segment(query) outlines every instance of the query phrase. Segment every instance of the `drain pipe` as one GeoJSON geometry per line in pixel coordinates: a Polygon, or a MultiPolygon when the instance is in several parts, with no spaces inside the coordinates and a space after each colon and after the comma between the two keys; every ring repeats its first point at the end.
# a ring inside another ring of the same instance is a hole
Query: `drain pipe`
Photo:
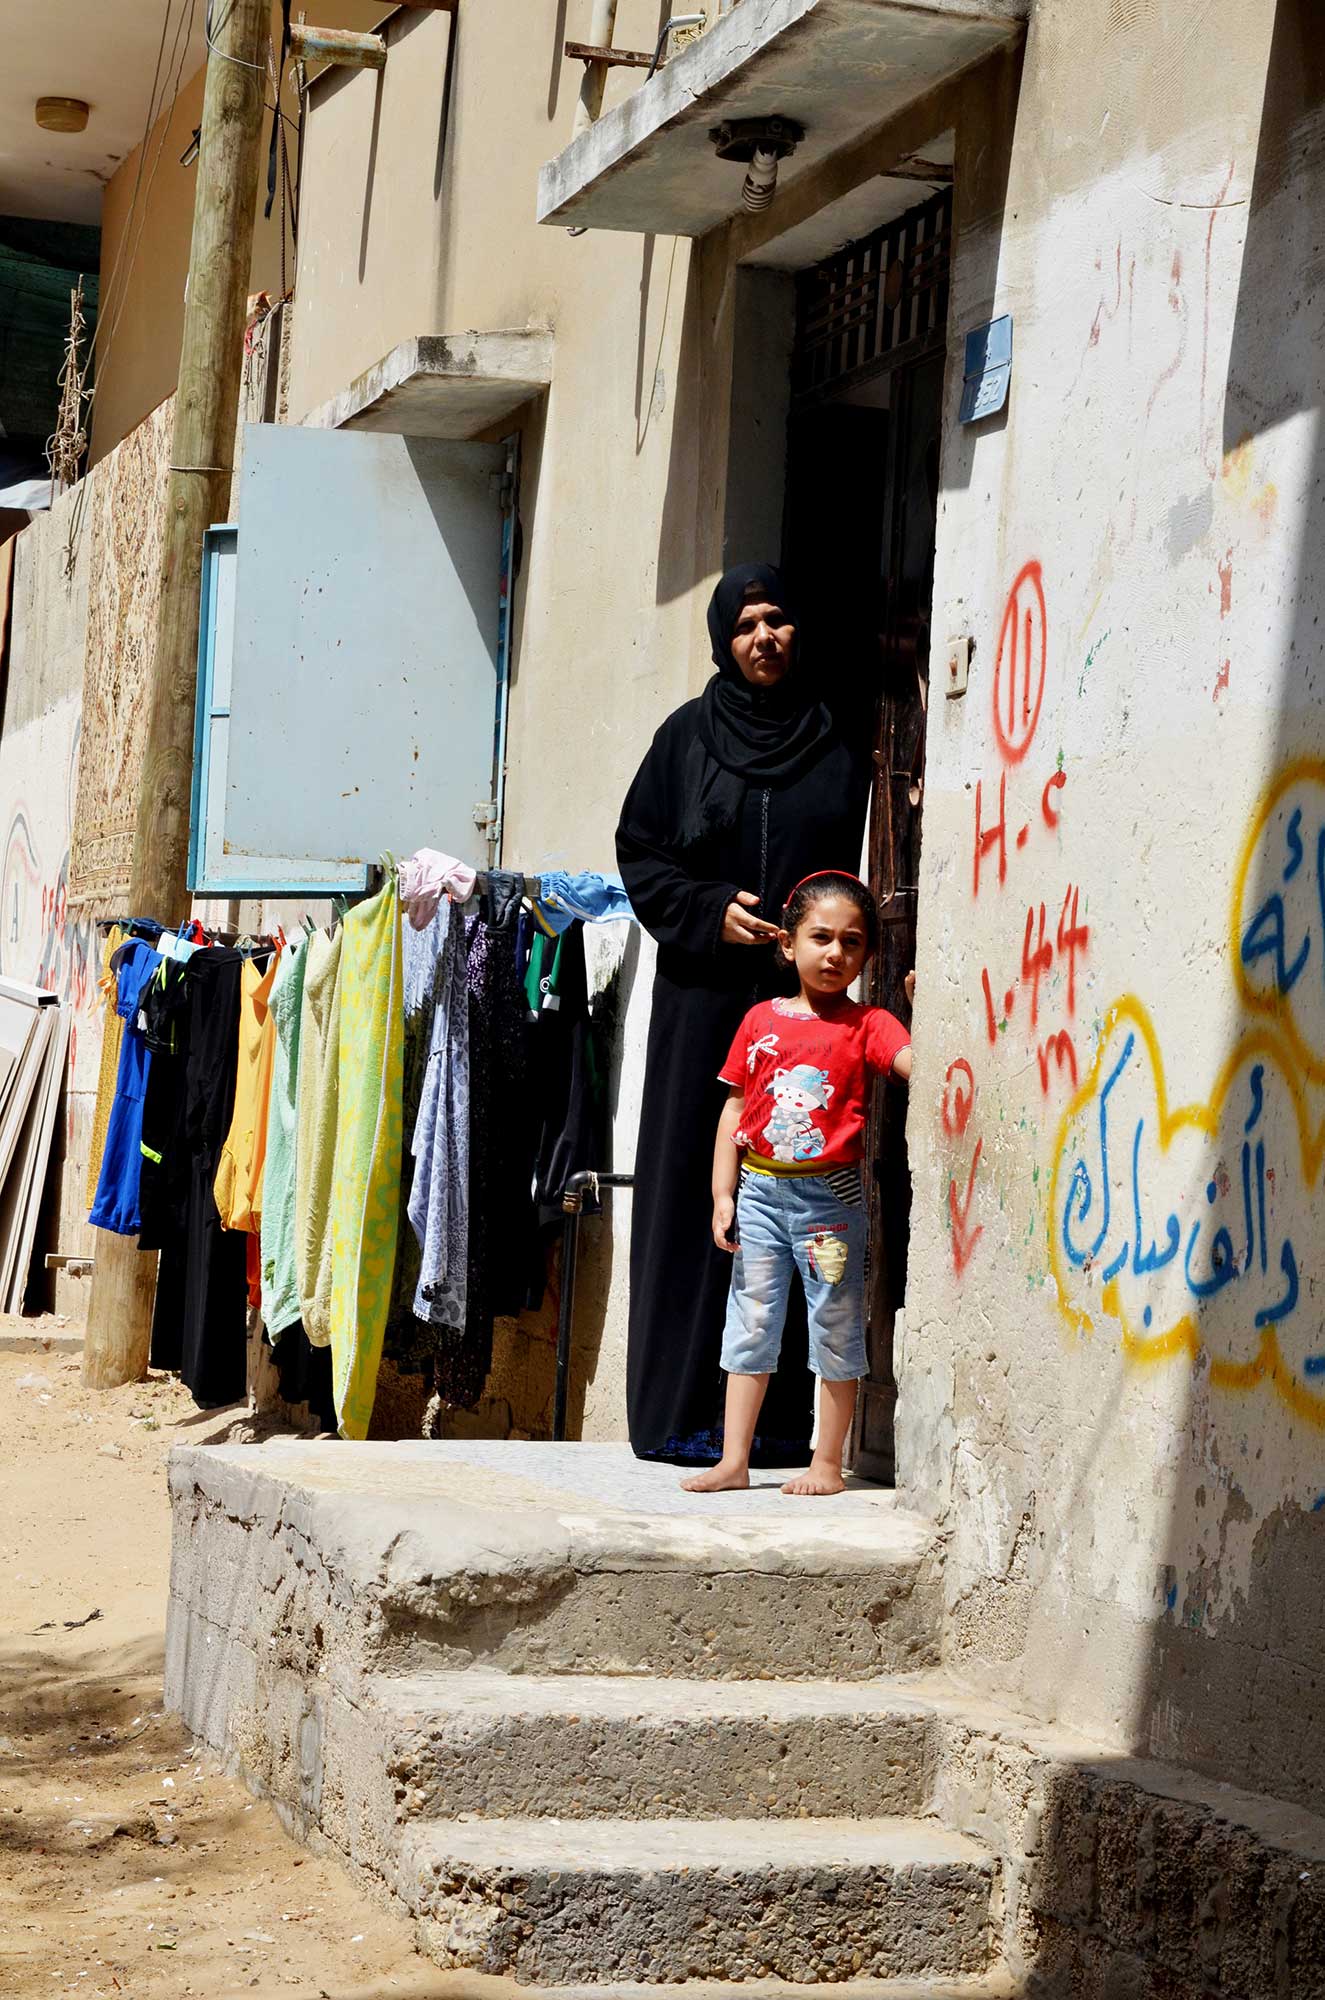
{"type": "Polygon", "coordinates": [[[569,1175],[563,1193],[563,1242],[554,1401],[553,1440],[565,1441],[578,1245],[579,1225],[586,1193],[596,1199],[600,1187],[634,1188],[634,1174],[597,1173],[585,1169],[569,1175]]]}
{"type": "MultiPolygon", "coordinates": [[[[590,61],[586,64],[573,126],[573,136],[577,137],[598,119],[601,111],[608,70],[607,63],[590,61]]],[[[612,48],[619,0],[594,0],[589,40],[591,47],[612,48]]]]}

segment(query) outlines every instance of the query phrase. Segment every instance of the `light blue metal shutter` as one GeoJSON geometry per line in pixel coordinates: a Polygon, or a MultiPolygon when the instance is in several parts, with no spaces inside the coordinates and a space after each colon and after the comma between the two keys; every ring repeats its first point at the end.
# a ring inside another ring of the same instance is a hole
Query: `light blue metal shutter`
{"type": "Polygon", "coordinates": [[[425,843],[483,867],[490,861],[486,828],[494,805],[494,754],[504,682],[501,579],[504,517],[510,500],[505,446],[263,425],[246,427],[239,487],[237,573],[224,817],[227,853],[283,854],[329,862],[374,861],[387,849],[402,857],[425,843]]]}
{"type": "Polygon", "coordinates": [[[231,714],[231,685],[238,530],[232,525],[217,525],[205,532],[202,567],[197,707],[188,883],[197,895],[235,897],[270,895],[315,897],[339,891],[360,892],[367,885],[366,867],[227,851],[224,822],[231,714]]]}

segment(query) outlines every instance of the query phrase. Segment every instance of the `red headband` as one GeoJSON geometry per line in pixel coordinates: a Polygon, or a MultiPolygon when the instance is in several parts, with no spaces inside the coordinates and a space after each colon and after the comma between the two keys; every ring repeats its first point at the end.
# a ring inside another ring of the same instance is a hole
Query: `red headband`
{"type": "Polygon", "coordinates": [[[811,882],[830,876],[853,882],[865,889],[867,894],[872,894],[867,884],[862,879],[848,871],[837,869],[815,870],[801,879],[788,894],[784,908],[788,904],[800,888],[811,882]]]}

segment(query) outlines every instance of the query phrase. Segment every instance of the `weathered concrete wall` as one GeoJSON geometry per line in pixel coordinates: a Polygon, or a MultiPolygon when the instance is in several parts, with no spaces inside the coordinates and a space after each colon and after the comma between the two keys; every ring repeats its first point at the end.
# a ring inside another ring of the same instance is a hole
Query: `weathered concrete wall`
{"type": "Polygon", "coordinates": [[[998,127],[960,127],[953,339],[998,310],[1015,314],[1015,363],[1007,417],[958,430],[959,371],[950,369],[933,630],[975,638],[970,693],[930,717],[911,1148],[915,1193],[900,1428],[906,1499],[954,1517],[948,1577],[951,1662],[985,1688],[1235,1781],[1312,1802],[1325,1796],[1319,1693],[1325,1420],[1321,1201],[1325,800],[1321,744],[1323,303],[1315,285],[1325,76],[1309,8],[1292,0],[1110,6],[1043,0],[1035,12],[1002,192],[998,127]]]}
{"type": "MultiPolygon", "coordinates": [[[[53,1148],[51,1214],[47,1247],[90,1255],[94,1233],[87,1226],[83,1186],[101,1047],[99,942],[89,912],[71,913],[67,899],[70,844],[81,722],[90,561],[89,537],[75,537],[72,574],[66,575],[66,555],[77,502],[72,493],[32,521],[14,542],[13,613],[0,719],[0,972],[57,991],[72,1011],[68,1087],[53,1148]]],[[[57,1308],[82,1315],[86,1293],[84,1281],[60,1278],[54,1290],[57,1308]]]]}
{"type": "MultiPolygon", "coordinates": [[[[179,162],[201,120],[205,69],[200,67],[158,119],[145,143],[128,154],[106,185],[102,217],[101,299],[111,334],[104,336],[99,348],[91,459],[100,460],[176,388],[196,184],[195,170],[179,162]],[[141,178],[137,207],[133,208],[135,182],[141,178]]],[[[281,276],[281,213],[279,196],[269,221],[261,214],[266,200],[266,135],[265,124],[250,287],[279,296],[281,276]]],[[[320,0],[315,19],[320,26],[371,29],[386,11],[380,0],[320,0]]],[[[298,120],[298,101],[288,76],[281,102],[288,118],[298,120]]],[[[281,9],[272,0],[273,34],[279,47],[281,9]]],[[[295,135],[289,131],[292,174],[295,135]]]]}
{"type": "MultiPolygon", "coordinates": [[[[317,86],[310,107],[289,407],[295,419],[334,395],[399,341],[418,333],[550,326],[556,341],[553,390],[512,425],[521,432],[523,564],[516,596],[504,865],[521,868],[614,868],[613,836],[622,796],[656,726],[707,674],[707,646],[698,643],[706,581],[720,559],[720,518],[695,507],[704,422],[700,360],[709,340],[685,242],[538,228],[533,215],[538,167],[570,138],[582,67],[561,58],[560,39],[588,36],[590,0],[565,9],[537,0],[516,39],[476,22],[461,25],[443,172],[439,151],[449,22],[439,14],[398,20],[383,81],[348,73],[317,86]]],[[[592,1220],[583,1227],[573,1403],[591,1437],[623,1436],[627,1230],[592,1220]]],[[[621,962],[622,1054],[613,1079],[613,1165],[632,1168],[653,946],[610,930],[593,939],[602,985],[621,962]]],[[[537,1432],[549,1428],[554,1328],[551,1307],[503,1331],[481,1423],[537,1432]]],[[[653,46],[658,15],[644,0],[624,0],[615,38],[622,47],[653,46]]],[[[609,89],[618,94],[638,84],[638,73],[616,71],[609,89]]],[[[609,1197],[620,1225],[629,1219],[629,1194],[609,1197]]]]}

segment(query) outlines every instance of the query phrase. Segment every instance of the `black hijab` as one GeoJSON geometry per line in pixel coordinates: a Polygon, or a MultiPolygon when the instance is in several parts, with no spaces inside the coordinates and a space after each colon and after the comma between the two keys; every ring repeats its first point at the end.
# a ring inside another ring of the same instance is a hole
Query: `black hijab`
{"type": "Polygon", "coordinates": [[[801,650],[799,622],[785,592],[781,572],[773,565],[753,563],[730,568],[717,583],[708,608],[707,621],[716,672],[699,699],[698,736],[706,765],[688,802],[682,840],[685,846],[734,825],[748,786],[779,786],[797,779],[818,760],[835,736],[830,710],[809,685],[801,650]],[[798,630],[796,655],[789,673],[774,687],[759,688],[746,680],[732,654],[731,641],[744,604],[758,600],[779,606],[798,630]]]}

